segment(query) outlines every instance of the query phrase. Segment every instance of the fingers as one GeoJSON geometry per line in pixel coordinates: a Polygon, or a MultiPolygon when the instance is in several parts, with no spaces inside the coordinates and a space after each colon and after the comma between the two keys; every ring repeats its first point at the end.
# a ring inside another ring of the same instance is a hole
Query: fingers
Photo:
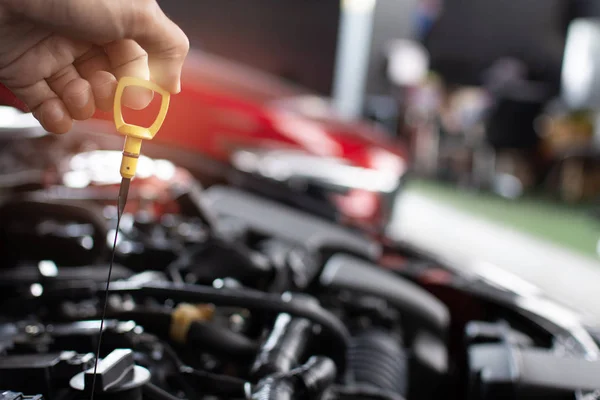
{"type": "Polygon", "coordinates": [[[114,98],[118,82],[114,75],[105,71],[97,71],[91,75],[88,80],[93,90],[96,107],[105,112],[110,112],[113,106],[114,98]]]}
{"type": "Polygon", "coordinates": [[[91,85],[88,81],[80,78],[69,82],[64,89],[62,96],[63,101],[66,106],[69,113],[74,120],[79,120],[81,121],[86,120],[92,117],[95,111],[95,103],[91,85]]]}
{"type": "Polygon", "coordinates": [[[82,79],[75,67],[71,64],[51,76],[45,80],[41,80],[31,85],[12,89],[16,96],[25,102],[33,114],[47,131],[54,133],[66,133],[71,129],[73,120],[84,120],[90,118],[95,110],[95,102],[90,83],[82,79]]]}
{"type": "MultiPolygon", "coordinates": [[[[145,50],[133,40],[122,40],[110,44],[104,47],[112,70],[117,79],[126,76],[130,76],[140,78],[146,80],[150,79],[150,72],[148,64],[148,55],[145,50]]],[[[133,87],[126,90],[123,97],[123,102],[125,106],[135,109],[142,109],[148,106],[153,98],[153,91],[141,88],[133,87]]]]}
{"type": "MultiPolygon", "coordinates": [[[[124,76],[133,76],[148,80],[149,74],[147,59],[147,53],[132,40],[111,43],[105,47],[95,46],[76,60],[74,64],[81,77],[87,80],[91,86],[96,107],[106,112],[111,112],[118,79],[124,76]]],[[[124,102],[126,106],[136,109],[141,109],[147,106],[153,98],[153,92],[139,88],[137,92],[133,89],[125,91],[124,102]]]]}
{"type": "Polygon", "coordinates": [[[40,105],[37,110],[34,110],[34,114],[44,128],[46,130],[51,133],[62,134],[69,132],[72,129],[73,121],[69,115],[63,102],[57,98],[51,98],[40,105]]]}
{"type": "Polygon", "coordinates": [[[73,63],[81,77],[85,79],[88,79],[98,71],[110,71],[111,65],[104,48],[97,46],[92,46],[86,53],[76,59],[73,63]]]}
{"type": "Polygon", "coordinates": [[[53,31],[103,46],[116,41],[131,39],[138,43],[147,54],[151,72],[148,77],[172,93],[179,93],[181,86],[180,80],[183,63],[189,51],[189,41],[184,32],[164,14],[155,0],[130,0],[126,1],[104,0],[85,1],[73,0],[50,1],[46,0],[3,0],[2,4],[9,11],[45,26],[53,31]]]}
{"type": "Polygon", "coordinates": [[[95,111],[95,104],[91,86],[88,82],[81,77],[75,66],[71,64],[61,70],[46,80],[51,90],[61,98],[69,113],[72,119],[79,120],[84,120],[90,118],[95,111]]]}
{"type": "Polygon", "coordinates": [[[48,132],[61,134],[69,131],[72,126],[72,119],[66,106],[63,102],[49,86],[45,80],[41,80],[33,84],[25,87],[11,88],[14,94],[25,103],[42,125],[48,132]]]}
{"type": "Polygon", "coordinates": [[[112,108],[113,99],[117,84],[117,81],[113,74],[107,71],[111,71],[111,65],[105,50],[101,47],[97,46],[93,46],[87,53],[75,60],[74,65],[81,77],[89,82],[93,93],[95,106],[99,109],[106,112],[110,112],[112,108]]]}

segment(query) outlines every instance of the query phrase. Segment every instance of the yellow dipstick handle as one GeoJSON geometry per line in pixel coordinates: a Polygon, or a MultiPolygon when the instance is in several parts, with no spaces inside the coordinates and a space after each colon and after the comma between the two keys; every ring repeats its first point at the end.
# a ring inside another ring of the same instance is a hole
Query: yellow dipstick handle
{"type": "Polygon", "coordinates": [[[136,172],[138,160],[140,155],[142,142],[144,140],[152,140],[161,127],[168,111],[170,99],[170,93],[154,83],[143,79],[131,77],[124,77],[119,80],[115,96],[114,105],[114,119],[117,132],[126,136],[123,152],[123,156],[120,169],[121,176],[126,179],[130,179],[134,177],[136,172]],[[162,98],[160,110],[155,120],[151,126],[147,128],[126,123],[124,120],[122,112],[122,98],[125,88],[131,86],[145,88],[161,95],[162,98]]]}

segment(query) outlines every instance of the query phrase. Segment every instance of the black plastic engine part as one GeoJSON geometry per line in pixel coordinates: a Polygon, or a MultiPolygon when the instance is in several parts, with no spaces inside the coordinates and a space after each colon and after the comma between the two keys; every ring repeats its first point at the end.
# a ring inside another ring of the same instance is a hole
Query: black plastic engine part
{"type": "Polygon", "coordinates": [[[216,279],[227,277],[233,278],[246,285],[254,287],[262,280],[271,277],[272,269],[266,258],[239,243],[229,242],[213,236],[204,243],[184,251],[168,268],[186,272],[193,277],[195,282],[206,284],[211,283],[216,279]]]}
{"type": "Polygon", "coordinates": [[[291,287],[298,289],[306,289],[320,273],[321,265],[320,257],[316,254],[310,252],[300,246],[287,243],[277,239],[269,239],[261,242],[258,246],[261,252],[265,254],[277,271],[275,279],[271,284],[270,290],[273,292],[282,292],[287,290],[291,287]]]}
{"type": "Polygon", "coordinates": [[[346,367],[346,350],[348,346],[350,335],[344,323],[336,316],[319,305],[318,301],[309,296],[285,294],[281,296],[247,289],[216,289],[212,287],[198,285],[176,284],[165,282],[153,282],[140,285],[124,282],[120,282],[109,289],[112,293],[129,294],[142,297],[152,297],[158,300],[171,300],[179,302],[200,303],[212,303],[223,306],[243,307],[250,310],[255,310],[285,313],[298,317],[305,318],[321,326],[323,335],[332,342],[331,351],[332,357],[341,373],[345,373],[346,367]]]}
{"type": "Polygon", "coordinates": [[[202,185],[196,180],[186,180],[184,185],[175,185],[170,188],[172,197],[176,199],[182,214],[194,216],[200,218],[204,225],[208,227],[210,232],[215,232],[217,228],[217,222],[218,216],[209,204],[206,197],[206,192],[202,185]]]}
{"type": "MultiPolygon", "coordinates": [[[[94,394],[94,397],[100,399],[116,399],[141,400],[143,393],[142,386],[150,381],[150,371],[140,366],[135,365],[133,352],[129,349],[116,349],[98,362],[94,394]]],[[[89,395],[92,393],[92,389],[94,377],[94,370],[93,367],[72,377],[70,384],[71,388],[79,392],[89,395]]]]}
{"type": "Polygon", "coordinates": [[[251,371],[252,375],[260,379],[272,374],[279,373],[285,373],[299,365],[303,356],[312,337],[312,325],[309,320],[298,318],[294,318],[288,314],[279,314],[269,335],[260,347],[251,371]]]}
{"type": "MultiPolygon", "coordinates": [[[[48,285],[54,285],[63,282],[79,282],[84,281],[101,283],[106,280],[106,270],[109,265],[104,265],[67,267],[57,266],[52,262],[47,260],[43,260],[37,263],[29,263],[19,264],[14,267],[4,268],[0,269],[0,286],[2,293],[2,297],[7,297],[7,292],[13,292],[24,286],[28,288],[33,284],[41,284],[43,288],[48,285]]],[[[125,279],[134,274],[128,269],[120,265],[114,265],[113,270],[113,276],[115,280],[125,279]]]]}
{"type": "Polygon", "coordinates": [[[36,395],[28,396],[21,393],[9,391],[1,391],[0,389],[0,400],[43,400],[43,396],[41,395],[36,395]]]}
{"type": "Polygon", "coordinates": [[[92,264],[98,261],[107,249],[106,242],[108,231],[100,209],[92,205],[75,202],[59,202],[40,201],[25,199],[18,199],[5,204],[0,207],[0,251],[3,257],[3,265],[9,265],[19,261],[28,260],[36,261],[43,260],[54,260],[58,265],[68,266],[92,264]],[[83,243],[87,239],[88,243],[83,243]]]}
{"type": "Polygon", "coordinates": [[[533,339],[522,333],[512,329],[508,323],[502,322],[493,323],[481,321],[472,321],[467,324],[465,330],[467,344],[492,343],[507,342],[515,345],[528,346],[533,346],[533,339]]]}
{"type": "Polygon", "coordinates": [[[317,399],[321,397],[323,393],[334,381],[336,377],[336,370],[335,365],[330,359],[323,357],[313,356],[303,365],[286,373],[269,376],[261,380],[251,391],[249,398],[253,400],[286,400],[317,399]]]}
{"type": "Polygon", "coordinates": [[[427,327],[446,337],[450,322],[450,313],[445,304],[425,290],[413,283],[366,261],[344,254],[336,254],[327,261],[320,278],[320,282],[323,287],[338,290],[346,290],[357,293],[378,297],[386,300],[393,306],[427,327]]]}
{"type": "Polygon", "coordinates": [[[385,331],[373,329],[359,334],[352,339],[348,357],[349,369],[356,384],[372,386],[376,388],[405,396],[407,392],[408,382],[408,369],[407,362],[408,358],[400,340],[393,337],[385,331]]]}
{"type": "Polygon", "coordinates": [[[0,387],[6,388],[15,391],[27,393],[38,393],[49,399],[53,399],[59,390],[68,388],[68,383],[72,376],[91,367],[94,360],[93,354],[79,354],[71,352],[37,354],[15,355],[0,357],[0,387]]]}
{"type": "Polygon", "coordinates": [[[450,378],[449,369],[448,351],[446,345],[438,336],[434,335],[427,331],[419,331],[414,337],[411,344],[409,363],[410,378],[406,397],[417,399],[431,399],[446,395],[450,378]]]}
{"type": "MultiPolygon", "coordinates": [[[[87,292],[93,297],[94,287],[106,281],[105,269],[103,263],[97,266],[65,267],[56,267],[54,263],[47,261],[41,261],[36,265],[26,264],[4,269],[0,267],[0,301],[2,305],[3,315],[8,318],[21,318],[25,315],[37,315],[41,317],[54,316],[61,313],[61,308],[65,298],[72,297],[68,292],[75,292],[73,297],[78,298],[76,292],[83,293],[87,292]]],[[[113,274],[118,279],[127,278],[133,274],[127,269],[115,264],[113,274]]],[[[81,319],[86,319],[89,315],[89,311],[81,319]]]]}
{"type": "Polygon", "coordinates": [[[600,361],[591,361],[581,358],[560,355],[547,349],[537,348],[525,348],[509,343],[473,344],[468,351],[469,373],[469,399],[473,400],[518,399],[541,398],[553,400],[574,399],[576,393],[580,390],[592,391],[600,388],[598,377],[600,373],[600,361]]]}
{"type": "Polygon", "coordinates": [[[307,182],[302,182],[302,189],[298,190],[288,183],[279,182],[272,179],[262,177],[255,174],[244,173],[237,170],[230,174],[230,182],[236,186],[244,190],[269,199],[278,201],[287,206],[303,210],[312,214],[333,222],[337,222],[341,219],[338,209],[327,199],[327,194],[320,188],[307,182]]]}
{"type": "Polygon", "coordinates": [[[339,250],[374,260],[378,258],[381,253],[381,246],[364,236],[314,216],[250,194],[244,191],[229,187],[213,186],[205,192],[207,206],[218,216],[224,218],[232,217],[241,219],[255,234],[267,237],[273,237],[302,246],[306,246],[312,251],[339,250]]]}

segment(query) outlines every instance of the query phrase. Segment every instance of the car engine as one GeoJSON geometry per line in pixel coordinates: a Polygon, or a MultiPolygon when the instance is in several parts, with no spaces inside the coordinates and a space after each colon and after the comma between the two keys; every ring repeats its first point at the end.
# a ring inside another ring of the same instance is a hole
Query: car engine
{"type": "Polygon", "coordinates": [[[169,160],[140,159],[140,176],[132,182],[130,200],[121,221],[109,290],[105,293],[108,269],[117,221],[116,204],[119,153],[99,150],[89,143],[65,146],[59,138],[23,138],[24,152],[4,147],[13,157],[13,163],[4,167],[3,175],[32,177],[26,186],[21,179],[3,183],[0,218],[0,400],[141,399],[159,400],[196,399],[381,399],[468,398],[472,399],[597,398],[597,341],[589,331],[577,331],[539,313],[532,305],[526,309],[516,307],[516,295],[482,280],[463,277],[424,256],[382,242],[323,219],[230,186],[205,187],[169,160]],[[94,394],[92,390],[96,347],[100,349],[94,394]],[[53,156],[32,161],[29,155],[46,153],[53,156]],[[37,145],[57,150],[36,153],[37,145]],[[105,306],[107,319],[102,323],[100,319],[105,306]]]}

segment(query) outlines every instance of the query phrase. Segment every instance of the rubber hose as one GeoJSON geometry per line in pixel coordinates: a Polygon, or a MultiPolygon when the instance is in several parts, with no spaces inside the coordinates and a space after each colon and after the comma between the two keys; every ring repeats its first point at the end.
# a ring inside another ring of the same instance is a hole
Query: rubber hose
{"type": "MultiPolygon", "coordinates": [[[[215,355],[230,355],[247,358],[255,356],[259,346],[244,335],[234,332],[227,328],[200,321],[195,321],[190,324],[186,339],[187,345],[200,347],[215,355]]],[[[163,338],[167,338],[172,321],[171,313],[167,311],[153,310],[136,310],[132,311],[108,311],[106,315],[106,319],[132,320],[145,329],[163,338]]],[[[95,317],[100,318],[100,314],[95,317]]]]}
{"type": "Polygon", "coordinates": [[[287,373],[271,375],[260,381],[252,390],[249,397],[252,400],[292,400],[320,398],[327,388],[336,380],[337,372],[335,365],[331,360],[325,357],[313,356],[305,364],[298,368],[294,369],[287,373]]]}
{"type": "MultiPolygon", "coordinates": [[[[232,376],[216,374],[201,370],[196,370],[185,366],[180,368],[178,375],[182,382],[192,390],[204,396],[215,396],[220,398],[233,399],[243,398],[245,395],[245,387],[246,381],[232,376]]],[[[193,396],[196,398],[199,396],[193,396]]]]}
{"type": "Polygon", "coordinates": [[[157,386],[151,383],[148,383],[143,386],[143,392],[144,398],[147,398],[151,400],[184,400],[169,393],[157,386]]]}
{"type": "Polygon", "coordinates": [[[270,377],[261,381],[254,389],[250,396],[250,399],[255,400],[293,400],[295,389],[292,381],[286,377],[270,377]]]}
{"type": "Polygon", "coordinates": [[[405,395],[407,390],[408,382],[408,373],[407,356],[399,340],[381,330],[369,330],[358,335],[352,339],[348,354],[348,365],[356,384],[369,386],[394,393],[405,395]]]}
{"type": "Polygon", "coordinates": [[[262,344],[252,367],[251,374],[259,379],[271,374],[288,372],[299,364],[305,352],[308,343],[312,335],[312,325],[309,320],[298,318],[293,318],[288,314],[279,314],[269,335],[262,344]]]}
{"type": "Polygon", "coordinates": [[[307,393],[309,398],[319,398],[322,393],[332,385],[336,378],[337,372],[335,365],[329,358],[317,356],[313,356],[302,366],[292,371],[298,371],[294,373],[299,379],[303,386],[303,390],[307,393]]]}
{"type": "MultiPolygon", "coordinates": [[[[328,335],[332,345],[332,356],[343,377],[346,368],[346,351],[348,347],[350,335],[345,326],[339,318],[330,312],[324,309],[312,298],[305,296],[281,296],[248,289],[218,289],[206,286],[186,284],[175,284],[167,282],[154,282],[141,285],[128,282],[116,282],[109,289],[111,293],[147,296],[165,300],[170,299],[181,302],[200,303],[212,303],[219,306],[242,307],[248,309],[290,314],[290,315],[307,319],[316,324],[321,325],[323,332],[328,335]]],[[[98,291],[104,291],[105,287],[98,287],[98,291]]]]}
{"type": "MultiPolygon", "coordinates": [[[[254,356],[258,349],[258,345],[254,342],[243,335],[232,331],[230,329],[201,321],[195,321],[190,324],[185,343],[190,346],[197,346],[202,348],[215,355],[232,355],[246,358],[254,356]]],[[[164,311],[154,311],[140,311],[108,312],[106,317],[110,318],[123,320],[125,319],[134,321],[149,331],[163,337],[169,336],[169,328],[171,325],[171,313],[164,311]]]]}
{"type": "Polygon", "coordinates": [[[187,344],[200,347],[210,353],[218,355],[228,355],[243,358],[248,358],[254,356],[258,349],[258,345],[247,337],[223,327],[208,323],[197,321],[191,324],[187,336],[187,344]]]}

